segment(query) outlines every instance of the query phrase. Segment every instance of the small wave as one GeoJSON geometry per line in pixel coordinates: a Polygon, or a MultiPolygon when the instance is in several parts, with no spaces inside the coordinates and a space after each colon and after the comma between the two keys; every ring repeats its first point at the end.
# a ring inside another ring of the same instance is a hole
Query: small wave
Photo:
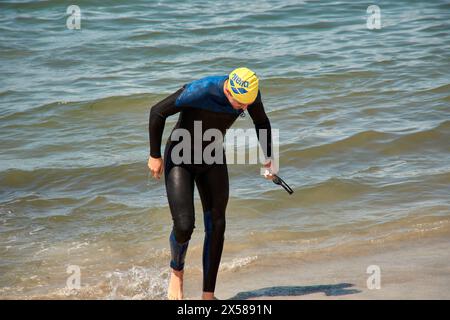
{"type": "Polygon", "coordinates": [[[145,168],[145,163],[136,162],[138,163],[115,164],[98,167],[61,168],[40,168],[33,170],[11,169],[0,172],[0,178],[2,181],[2,187],[13,189],[33,189],[47,187],[51,187],[59,185],[66,185],[68,188],[73,183],[89,182],[95,185],[103,181],[111,181],[111,179],[128,180],[130,183],[142,181],[142,173],[146,173],[145,168]]]}
{"type": "Polygon", "coordinates": [[[448,142],[448,138],[450,133],[450,119],[441,123],[437,126],[428,130],[424,130],[400,136],[400,137],[388,143],[384,146],[382,151],[384,154],[391,155],[402,154],[410,152],[423,152],[424,149],[436,150],[437,149],[442,149],[446,151],[450,151],[448,142]]]}
{"type": "Polygon", "coordinates": [[[183,31],[186,32],[191,33],[194,35],[199,36],[203,35],[216,34],[225,32],[232,32],[236,31],[237,32],[243,30],[251,30],[252,26],[248,24],[237,23],[235,24],[230,24],[219,26],[215,25],[211,27],[200,27],[188,28],[183,31]]]}
{"type": "Polygon", "coordinates": [[[46,115],[52,115],[49,113],[53,113],[57,111],[57,106],[61,105],[63,103],[59,102],[55,102],[57,103],[53,103],[47,104],[29,109],[25,111],[21,111],[10,113],[7,114],[1,117],[0,118],[4,123],[8,123],[16,120],[27,119],[32,118],[32,116],[41,115],[41,116],[46,115]]]}
{"type": "Polygon", "coordinates": [[[320,79],[324,81],[328,81],[333,82],[342,81],[350,79],[354,79],[375,78],[379,76],[379,72],[368,70],[342,70],[341,72],[325,73],[319,75],[316,79],[320,79]]]}
{"type": "Polygon", "coordinates": [[[258,256],[250,256],[248,257],[240,258],[236,258],[231,261],[232,262],[227,262],[221,263],[220,267],[220,271],[229,271],[233,272],[238,270],[252,263],[258,259],[258,256]]]}
{"type": "Polygon", "coordinates": [[[86,241],[84,242],[76,242],[72,243],[73,246],[67,249],[67,253],[69,254],[72,251],[78,250],[85,247],[90,245],[90,243],[86,241]]]}
{"type": "MultiPolygon", "coordinates": [[[[319,30],[328,29],[341,26],[341,23],[330,20],[322,20],[318,21],[309,23],[297,23],[278,25],[261,25],[257,30],[266,30],[272,32],[285,32],[291,30],[295,32],[306,30],[319,30]]],[[[261,16],[260,19],[266,17],[268,21],[274,19],[273,15],[270,14],[261,16]]],[[[258,16],[250,16],[250,18],[258,18],[258,16]]]]}
{"type": "MultiPolygon", "coordinates": [[[[405,241],[421,239],[428,237],[448,237],[450,226],[450,222],[448,214],[449,207],[436,205],[407,212],[392,212],[389,219],[380,216],[373,220],[365,219],[331,227],[326,225],[315,231],[306,231],[290,232],[285,237],[278,235],[275,231],[268,234],[264,232],[256,232],[248,242],[249,246],[260,247],[266,243],[275,248],[274,252],[269,252],[268,256],[285,254],[291,256],[320,255],[323,250],[335,252],[340,251],[347,251],[358,252],[358,248],[364,250],[371,245],[382,245],[395,244],[405,241]]],[[[259,259],[264,260],[267,255],[261,255],[259,259]]]]}
{"type": "Polygon", "coordinates": [[[41,120],[48,118],[57,116],[61,118],[73,119],[75,117],[86,117],[86,111],[92,111],[101,112],[105,114],[116,114],[123,113],[125,109],[127,113],[133,112],[142,112],[142,109],[148,107],[167,96],[164,94],[138,93],[126,96],[112,96],[90,101],[60,101],[35,107],[25,111],[21,111],[8,114],[0,118],[4,123],[12,122],[16,120],[30,119],[41,120]]]}
{"type": "Polygon", "coordinates": [[[134,41],[147,40],[164,39],[164,37],[168,37],[169,36],[167,32],[163,31],[158,31],[154,30],[156,31],[151,31],[137,32],[127,37],[128,40],[134,41]]]}
{"type": "Polygon", "coordinates": [[[428,92],[433,93],[444,93],[448,94],[450,91],[450,84],[447,84],[443,85],[436,87],[420,91],[420,92],[424,93],[428,92]]]}
{"type": "Polygon", "coordinates": [[[106,285],[109,292],[107,299],[113,299],[163,299],[165,298],[168,284],[169,272],[167,268],[146,268],[139,266],[134,266],[130,269],[125,271],[116,271],[106,274],[107,283],[106,285]]]}
{"type": "Polygon", "coordinates": [[[34,228],[31,232],[30,230],[29,235],[33,235],[37,233],[46,229],[46,227],[42,226],[38,226],[40,227],[34,228]]]}
{"type": "Polygon", "coordinates": [[[301,115],[302,116],[309,118],[317,118],[324,115],[328,115],[333,113],[337,111],[336,110],[331,108],[316,108],[316,110],[307,110],[302,112],[301,115]]]}
{"type": "Polygon", "coordinates": [[[305,158],[312,159],[327,156],[332,156],[337,153],[347,152],[352,149],[364,149],[371,148],[376,144],[382,144],[392,139],[393,135],[387,133],[371,130],[361,132],[357,133],[347,138],[329,143],[316,146],[309,147],[305,149],[298,150],[294,144],[292,148],[288,145],[284,147],[289,151],[283,153],[283,157],[291,159],[305,158]]]}
{"type": "Polygon", "coordinates": [[[2,5],[5,9],[24,10],[25,10],[48,9],[59,6],[57,2],[51,1],[13,1],[9,0],[11,1],[2,1],[2,5]]]}
{"type": "Polygon", "coordinates": [[[151,103],[156,102],[166,96],[165,94],[153,94],[144,93],[140,94],[135,94],[127,96],[116,96],[108,97],[89,102],[82,103],[81,109],[85,109],[88,108],[92,110],[100,111],[110,113],[122,113],[125,106],[127,111],[127,112],[140,111],[142,110],[142,107],[149,107],[151,103]]]}
{"type": "Polygon", "coordinates": [[[301,199],[302,203],[309,204],[322,204],[339,202],[348,200],[361,195],[366,194],[375,190],[372,186],[350,179],[332,178],[313,186],[297,190],[299,199],[301,199]]]}
{"type": "MultiPolygon", "coordinates": [[[[38,299],[116,299],[120,300],[149,299],[165,299],[166,297],[170,269],[165,264],[162,268],[157,261],[161,260],[161,256],[168,260],[169,254],[166,250],[152,250],[151,254],[146,254],[145,260],[140,259],[140,263],[126,262],[117,262],[116,265],[125,266],[115,270],[113,264],[110,270],[102,271],[97,269],[104,269],[98,265],[91,265],[91,272],[82,273],[81,287],[78,290],[60,286],[66,282],[64,278],[55,281],[47,276],[33,276],[36,280],[36,285],[29,287],[25,290],[21,288],[20,283],[6,287],[0,288],[0,294],[3,298],[38,299]]],[[[72,243],[63,250],[52,247],[43,249],[36,252],[34,256],[37,259],[43,259],[45,255],[49,255],[49,250],[58,251],[58,254],[73,256],[77,255],[81,255],[93,245],[92,242],[82,241],[72,243]]],[[[55,275],[60,273],[60,267],[57,265],[55,275]]],[[[103,262],[98,261],[101,265],[103,262]]]]}
{"type": "Polygon", "coordinates": [[[17,94],[19,92],[12,90],[8,90],[4,91],[0,91],[0,97],[5,97],[5,96],[17,94]]]}
{"type": "Polygon", "coordinates": [[[299,231],[294,228],[281,226],[279,227],[275,227],[271,230],[255,231],[250,231],[247,242],[253,242],[258,244],[270,242],[270,243],[285,244],[296,243],[307,246],[315,244],[324,239],[331,234],[331,230],[308,230],[310,231],[305,230],[299,231]]]}
{"type": "MultiPolygon", "coordinates": [[[[416,30],[414,31],[419,32],[438,32],[442,31],[444,32],[448,30],[448,25],[442,23],[438,23],[438,24],[431,25],[427,25],[420,27],[416,30]]],[[[434,34],[429,35],[434,37],[437,35],[435,34],[434,34]]],[[[447,34],[448,36],[448,33],[447,34]]]]}

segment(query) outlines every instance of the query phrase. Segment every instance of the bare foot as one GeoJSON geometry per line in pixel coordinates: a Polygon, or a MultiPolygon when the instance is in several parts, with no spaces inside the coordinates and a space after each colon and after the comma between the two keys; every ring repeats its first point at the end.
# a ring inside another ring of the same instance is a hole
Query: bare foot
{"type": "Polygon", "coordinates": [[[172,269],[171,275],[168,288],[168,294],[167,296],[169,300],[183,300],[183,270],[179,271],[177,271],[172,269]]]}
{"type": "Polygon", "coordinates": [[[202,297],[203,300],[219,300],[214,296],[214,292],[203,292],[202,297]]]}

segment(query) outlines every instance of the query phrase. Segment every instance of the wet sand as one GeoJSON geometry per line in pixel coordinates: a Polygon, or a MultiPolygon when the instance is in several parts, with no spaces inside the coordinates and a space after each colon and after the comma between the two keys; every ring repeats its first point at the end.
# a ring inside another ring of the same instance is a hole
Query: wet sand
{"type": "Polygon", "coordinates": [[[266,259],[262,258],[240,270],[228,274],[222,273],[217,288],[217,296],[222,299],[359,299],[450,299],[450,263],[449,236],[435,238],[427,238],[401,242],[394,245],[377,245],[369,247],[365,251],[354,254],[339,252],[332,252],[324,253],[322,257],[266,259]],[[380,269],[380,289],[368,289],[367,280],[371,275],[366,272],[369,265],[378,265],[380,269]]]}

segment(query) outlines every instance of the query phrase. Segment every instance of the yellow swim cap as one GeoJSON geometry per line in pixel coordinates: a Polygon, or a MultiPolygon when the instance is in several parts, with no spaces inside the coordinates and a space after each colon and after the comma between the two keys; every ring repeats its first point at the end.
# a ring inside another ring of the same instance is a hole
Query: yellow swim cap
{"type": "Polygon", "coordinates": [[[253,103],[257,96],[258,92],[258,86],[259,80],[254,72],[247,68],[238,68],[230,72],[227,87],[231,93],[234,99],[243,104],[249,104],[253,103]]]}

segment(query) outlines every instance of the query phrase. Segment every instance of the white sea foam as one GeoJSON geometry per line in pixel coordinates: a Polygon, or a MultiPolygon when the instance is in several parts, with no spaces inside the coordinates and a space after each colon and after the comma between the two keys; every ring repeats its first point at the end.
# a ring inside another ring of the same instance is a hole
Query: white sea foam
{"type": "Polygon", "coordinates": [[[248,265],[257,260],[258,256],[250,256],[248,257],[240,258],[236,258],[231,261],[232,262],[225,262],[220,265],[220,271],[229,271],[233,272],[238,270],[239,269],[248,265]]]}
{"type": "Polygon", "coordinates": [[[116,271],[108,273],[106,276],[108,284],[109,292],[107,299],[162,299],[165,297],[168,284],[169,274],[169,269],[165,268],[134,266],[126,271],[116,271]]]}

